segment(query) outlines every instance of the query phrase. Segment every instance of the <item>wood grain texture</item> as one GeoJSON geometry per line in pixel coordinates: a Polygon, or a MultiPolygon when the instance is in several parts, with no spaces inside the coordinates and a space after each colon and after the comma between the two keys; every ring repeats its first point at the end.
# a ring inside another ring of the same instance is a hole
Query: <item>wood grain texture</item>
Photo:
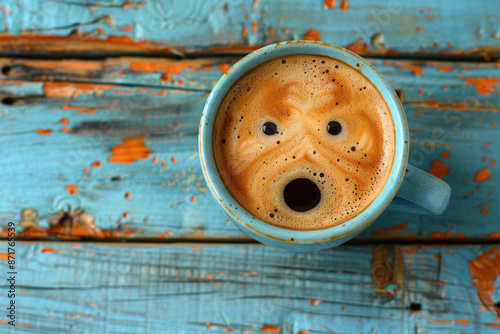
{"type": "MultiPolygon", "coordinates": [[[[71,204],[74,209],[81,207],[94,217],[100,232],[84,230],[71,237],[144,238],[243,238],[241,232],[230,224],[211,198],[202,179],[197,150],[197,136],[200,115],[207,95],[222,73],[218,66],[232,64],[231,58],[202,58],[194,60],[146,60],[142,58],[114,58],[95,61],[3,59],[0,64],[3,73],[0,84],[1,113],[0,140],[3,155],[0,179],[5,186],[1,188],[0,219],[5,225],[8,220],[25,221],[21,213],[25,209],[37,210],[36,222],[43,228],[49,227],[49,219],[71,204]],[[127,164],[117,164],[114,151],[128,152],[123,138],[142,137],[147,159],[139,159],[127,164]]],[[[499,69],[496,64],[392,60],[371,60],[402,94],[411,134],[410,163],[443,178],[452,188],[453,194],[449,208],[444,215],[435,217],[387,212],[357,239],[398,239],[421,240],[451,238],[480,238],[498,240],[500,233],[498,225],[499,178],[496,162],[500,160],[497,123],[500,103],[499,69]]],[[[42,236],[38,232],[24,235],[28,237],[42,236]]]]}
{"type": "MultiPolygon", "coordinates": [[[[83,243],[27,243],[17,245],[18,272],[16,301],[19,326],[14,330],[2,324],[0,330],[4,333],[195,333],[210,332],[261,333],[267,329],[282,333],[296,334],[303,330],[309,333],[483,333],[497,333],[499,323],[498,310],[483,299],[486,293],[493,302],[500,300],[500,278],[490,264],[500,262],[500,250],[489,245],[460,247],[342,247],[320,252],[296,254],[261,246],[203,246],[199,245],[167,246],[111,246],[83,243]],[[400,262],[398,269],[391,265],[398,257],[400,262]],[[389,276],[398,276],[392,284],[389,276]]],[[[6,296],[2,293],[0,299],[5,306],[6,296]]],[[[7,285],[2,281],[0,285],[4,291],[7,285]]]]}
{"type": "Polygon", "coordinates": [[[56,1],[46,0],[27,4],[17,0],[4,0],[0,12],[0,33],[0,52],[13,54],[27,52],[50,53],[126,53],[131,54],[152,53],[178,55],[188,53],[247,52],[257,46],[280,41],[314,38],[349,48],[361,53],[388,54],[392,55],[425,54],[452,56],[473,55],[488,57],[499,54],[498,42],[499,34],[496,14],[500,9],[500,3],[484,0],[475,2],[463,0],[450,2],[420,1],[416,3],[398,0],[383,2],[375,0],[339,0],[335,1],[313,0],[294,0],[286,2],[267,0],[202,1],[188,0],[175,4],[167,0],[153,1],[132,0],[106,1],[98,0],[84,1],[74,0],[56,1]]]}

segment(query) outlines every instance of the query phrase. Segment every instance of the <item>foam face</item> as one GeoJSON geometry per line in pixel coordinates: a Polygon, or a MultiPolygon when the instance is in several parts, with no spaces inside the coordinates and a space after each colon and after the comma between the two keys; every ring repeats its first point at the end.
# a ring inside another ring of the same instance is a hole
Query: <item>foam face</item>
{"type": "Polygon", "coordinates": [[[380,93],[359,70],[332,58],[314,55],[293,55],[273,59],[260,65],[243,75],[231,88],[223,100],[216,115],[213,136],[213,150],[217,169],[226,188],[239,204],[254,216],[270,224],[289,229],[302,230],[322,229],[341,224],[363,211],[379,194],[388,178],[394,157],[395,145],[395,130],[390,112],[380,93]],[[300,182],[292,182],[298,179],[307,179],[315,183],[320,193],[320,201],[313,208],[303,211],[290,207],[291,200],[285,197],[301,196],[300,182]],[[293,193],[285,194],[285,188],[290,184],[299,186],[289,187],[293,193]]]}

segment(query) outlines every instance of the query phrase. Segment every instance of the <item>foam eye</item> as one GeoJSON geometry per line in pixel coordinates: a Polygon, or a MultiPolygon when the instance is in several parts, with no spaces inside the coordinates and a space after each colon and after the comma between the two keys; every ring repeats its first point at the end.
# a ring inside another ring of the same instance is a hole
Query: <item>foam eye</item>
{"type": "Polygon", "coordinates": [[[266,135],[271,136],[277,134],[277,127],[275,123],[271,122],[267,122],[263,124],[262,130],[266,135]]]}
{"type": "Polygon", "coordinates": [[[327,126],[327,131],[332,135],[337,135],[341,133],[342,129],[342,127],[340,123],[336,121],[330,121],[327,126]]]}

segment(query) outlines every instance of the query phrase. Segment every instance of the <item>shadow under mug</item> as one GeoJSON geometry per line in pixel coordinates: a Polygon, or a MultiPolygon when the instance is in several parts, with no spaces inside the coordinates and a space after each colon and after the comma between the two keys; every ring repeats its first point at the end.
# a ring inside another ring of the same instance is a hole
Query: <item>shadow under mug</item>
{"type": "Polygon", "coordinates": [[[346,49],[326,43],[305,41],[293,41],[270,45],[257,50],[240,60],[223,75],[211,92],[205,105],[201,120],[199,136],[200,159],[204,176],[210,190],[218,203],[236,226],[249,236],[265,244],[295,251],[309,251],[329,248],[343,243],[356,236],[366,228],[387,208],[396,211],[424,214],[442,214],[447,207],[451,193],[450,187],[443,181],[427,173],[407,164],[409,147],[409,133],[405,115],[400,101],[392,87],[378,71],[367,61],[346,49]],[[294,54],[309,54],[327,56],[341,61],[360,71],[377,88],[389,108],[394,122],[396,147],[392,169],[385,185],[373,202],[356,216],[336,226],[318,230],[304,231],[286,229],[269,224],[252,216],[231,196],[220,178],[214,159],[212,143],[214,120],[220,104],[230,88],[240,77],[253,68],[271,59],[294,54]]]}

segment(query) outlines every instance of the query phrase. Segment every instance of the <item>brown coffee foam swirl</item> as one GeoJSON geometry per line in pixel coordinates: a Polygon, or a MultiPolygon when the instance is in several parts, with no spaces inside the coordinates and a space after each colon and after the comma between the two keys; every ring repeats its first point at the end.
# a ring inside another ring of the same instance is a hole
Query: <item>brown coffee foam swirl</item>
{"type": "Polygon", "coordinates": [[[237,202],[254,216],[268,223],[289,229],[304,230],[322,229],[340,224],[355,216],[369,205],[383,188],[391,169],[395,147],[395,131],[390,111],[378,90],[356,69],[340,61],[328,57],[311,55],[294,55],[277,58],[262,64],[246,73],[230,89],[219,107],[215,121],[213,136],[213,148],[216,165],[224,185],[237,202]],[[286,185],[296,178],[307,178],[315,182],[321,192],[321,202],[314,208],[306,212],[297,212],[289,208],[284,199],[283,191],[286,185]],[[342,124],[342,132],[336,136],[328,133],[327,126],[332,119],[342,124]],[[270,136],[263,133],[262,127],[265,122],[276,123],[278,134],[270,136]]]}

